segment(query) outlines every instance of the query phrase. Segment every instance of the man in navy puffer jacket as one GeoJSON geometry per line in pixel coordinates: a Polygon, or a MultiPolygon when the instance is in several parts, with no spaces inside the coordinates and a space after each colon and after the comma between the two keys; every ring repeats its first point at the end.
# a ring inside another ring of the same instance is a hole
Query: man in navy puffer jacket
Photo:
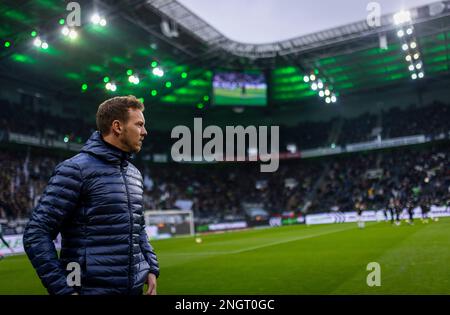
{"type": "Polygon", "coordinates": [[[145,106],[133,96],[111,98],[100,105],[96,117],[98,131],[94,132],[79,154],[59,164],[56,168],[38,204],[34,209],[30,220],[24,232],[24,248],[41,281],[50,294],[79,294],[83,295],[104,294],[142,294],[144,284],[149,285],[146,294],[156,294],[156,279],[159,275],[159,267],[157,258],[149,242],[144,228],[143,205],[143,179],[137,168],[129,162],[131,154],[139,152],[144,138],[147,134],[143,112],[145,106]],[[72,286],[73,281],[66,281],[72,270],[68,264],[74,262],[80,265],[80,283],[72,286]],[[59,259],[53,241],[61,232],[62,246],[59,259]]]}

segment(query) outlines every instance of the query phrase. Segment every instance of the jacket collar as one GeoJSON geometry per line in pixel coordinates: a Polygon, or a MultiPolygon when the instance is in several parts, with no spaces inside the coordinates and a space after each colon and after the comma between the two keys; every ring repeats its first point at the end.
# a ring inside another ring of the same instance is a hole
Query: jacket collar
{"type": "Polygon", "coordinates": [[[109,163],[123,166],[127,166],[128,162],[132,157],[132,154],[124,151],[110,144],[104,140],[99,131],[95,131],[83,147],[81,152],[90,154],[95,156],[109,163]]]}

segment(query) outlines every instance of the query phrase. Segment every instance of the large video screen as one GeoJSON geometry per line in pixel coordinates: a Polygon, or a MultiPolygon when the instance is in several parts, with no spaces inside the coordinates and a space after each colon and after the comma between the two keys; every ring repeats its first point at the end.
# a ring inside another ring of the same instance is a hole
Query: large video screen
{"type": "Polygon", "coordinates": [[[260,72],[227,72],[224,71],[220,72],[216,72],[213,77],[213,94],[214,98],[213,103],[215,105],[244,106],[263,106],[267,105],[267,84],[264,74],[260,72]]]}

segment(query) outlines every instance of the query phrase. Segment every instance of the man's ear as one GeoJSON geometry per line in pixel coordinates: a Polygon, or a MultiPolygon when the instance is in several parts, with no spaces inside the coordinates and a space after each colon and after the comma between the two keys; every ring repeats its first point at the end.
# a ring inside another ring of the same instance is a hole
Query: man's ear
{"type": "Polygon", "coordinates": [[[114,120],[112,123],[112,130],[114,134],[118,136],[119,135],[122,133],[123,127],[120,121],[118,120],[114,120]]]}

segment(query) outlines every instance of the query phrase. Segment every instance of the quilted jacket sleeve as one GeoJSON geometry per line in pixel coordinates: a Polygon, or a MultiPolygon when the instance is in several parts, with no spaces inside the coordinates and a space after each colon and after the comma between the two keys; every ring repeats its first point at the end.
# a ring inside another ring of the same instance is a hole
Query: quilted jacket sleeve
{"type": "Polygon", "coordinates": [[[78,203],[82,182],[80,169],[77,165],[68,160],[59,164],[56,168],[38,204],[33,210],[31,218],[25,230],[23,240],[25,251],[42,282],[50,294],[71,294],[76,291],[67,285],[66,277],[66,273],[58,258],[56,249],[53,241],[60,231],[61,225],[78,203]]]}
{"type": "Polygon", "coordinates": [[[156,277],[159,277],[159,264],[155,253],[153,249],[153,248],[149,242],[147,234],[145,230],[145,225],[143,217],[142,219],[140,237],[140,244],[141,250],[147,262],[149,263],[150,267],[150,273],[152,273],[156,275],[156,277]]]}

